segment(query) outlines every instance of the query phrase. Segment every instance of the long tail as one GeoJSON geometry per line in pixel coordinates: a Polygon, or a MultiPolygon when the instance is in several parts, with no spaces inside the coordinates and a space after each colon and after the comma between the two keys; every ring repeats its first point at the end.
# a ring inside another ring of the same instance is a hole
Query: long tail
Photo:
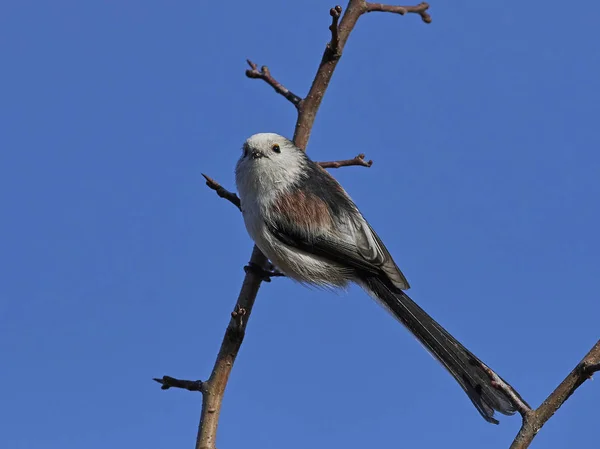
{"type": "Polygon", "coordinates": [[[408,328],[417,338],[443,365],[457,381],[470,398],[474,405],[485,420],[491,423],[498,424],[494,416],[494,410],[506,415],[515,414],[516,409],[510,398],[502,391],[492,386],[492,381],[482,366],[482,362],[468,350],[402,291],[388,285],[388,283],[376,277],[370,277],[363,281],[368,290],[388,308],[394,316],[408,328]]]}

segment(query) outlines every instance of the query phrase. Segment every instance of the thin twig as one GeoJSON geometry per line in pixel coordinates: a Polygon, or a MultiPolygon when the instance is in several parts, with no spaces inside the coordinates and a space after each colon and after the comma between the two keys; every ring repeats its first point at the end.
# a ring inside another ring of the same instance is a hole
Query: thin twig
{"type": "Polygon", "coordinates": [[[342,6],[338,5],[330,9],[330,14],[332,18],[332,23],[329,28],[331,32],[331,40],[328,45],[328,49],[331,53],[330,57],[334,58],[338,58],[341,56],[341,52],[339,50],[339,39],[338,24],[342,11],[342,6]]]}
{"type": "Polygon", "coordinates": [[[366,4],[367,8],[366,12],[381,12],[394,13],[404,15],[408,13],[412,13],[419,14],[425,23],[431,23],[431,18],[427,11],[429,7],[428,3],[424,2],[416,6],[400,6],[390,5],[379,3],[371,3],[367,2],[366,4]]]}
{"type": "Polygon", "coordinates": [[[528,448],[534,438],[543,426],[576,390],[595,372],[600,371],[600,339],[583,359],[539,407],[523,416],[523,422],[520,430],[509,449],[524,449],[528,448]]]}
{"type": "MultiPolygon", "coordinates": [[[[293,140],[298,147],[306,149],[310,135],[318,110],[346,43],[360,16],[368,12],[368,3],[363,0],[350,0],[344,13],[337,27],[337,52],[333,53],[326,47],[309,92],[304,99],[298,106],[299,115],[296,124],[293,140]]],[[[417,12],[427,24],[431,22],[430,16],[425,12],[430,6],[422,2],[419,6],[405,7],[406,12],[417,12]]]]}
{"type": "Polygon", "coordinates": [[[161,384],[161,389],[166,390],[170,388],[176,388],[185,389],[191,391],[203,392],[203,387],[204,383],[199,380],[194,381],[177,379],[169,376],[164,376],[161,378],[153,378],[153,380],[161,384]]]}
{"type": "Polygon", "coordinates": [[[206,179],[206,185],[217,193],[218,196],[227,200],[233,204],[241,211],[241,202],[238,196],[234,193],[225,189],[217,182],[215,180],[204,174],[201,175],[206,179]]]}
{"type": "Polygon", "coordinates": [[[323,168],[339,168],[343,167],[354,166],[371,167],[374,161],[371,160],[365,161],[365,155],[361,153],[352,159],[335,161],[321,162],[317,163],[323,168]]]}
{"type": "Polygon", "coordinates": [[[283,96],[297,108],[298,108],[303,99],[296,95],[284,86],[274,78],[272,76],[267,66],[262,66],[259,72],[257,64],[248,59],[247,62],[251,69],[246,70],[245,74],[248,78],[257,79],[261,79],[274,88],[277,93],[283,96]]]}

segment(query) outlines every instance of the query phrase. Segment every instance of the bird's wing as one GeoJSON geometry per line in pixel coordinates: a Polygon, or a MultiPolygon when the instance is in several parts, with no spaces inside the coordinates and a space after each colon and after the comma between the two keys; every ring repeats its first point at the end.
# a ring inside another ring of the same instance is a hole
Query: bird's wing
{"type": "Polygon", "coordinates": [[[356,227],[358,229],[357,236],[357,246],[359,251],[364,258],[371,260],[379,265],[381,269],[397,288],[404,290],[408,290],[410,286],[406,278],[398,267],[387,249],[377,234],[361,215],[357,220],[356,227]]]}
{"type": "Polygon", "coordinates": [[[280,215],[281,221],[273,217],[266,223],[268,229],[278,240],[287,245],[322,258],[357,270],[362,273],[376,276],[385,275],[393,284],[397,288],[403,290],[410,288],[408,282],[393,260],[391,256],[381,240],[362,216],[358,213],[347,216],[343,223],[338,223],[335,227],[338,231],[335,235],[331,232],[319,234],[308,233],[287,217],[280,215]]]}

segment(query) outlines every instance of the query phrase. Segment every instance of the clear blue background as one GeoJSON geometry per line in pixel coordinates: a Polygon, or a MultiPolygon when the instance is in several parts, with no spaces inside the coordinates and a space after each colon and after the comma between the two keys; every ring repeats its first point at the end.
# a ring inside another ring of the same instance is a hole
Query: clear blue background
{"type": "MultiPolygon", "coordinates": [[[[4,2],[0,9],[1,72],[0,79],[0,445],[6,449],[53,448],[192,448],[200,409],[200,395],[182,391],[163,392],[150,378],[165,374],[194,379],[208,376],[242,281],[252,245],[237,210],[204,186],[201,171],[234,189],[233,170],[244,138],[258,131],[272,131],[292,136],[296,111],[261,81],[245,79],[245,57],[270,66],[273,74],[300,96],[306,94],[327,39],[331,3],[316,0],[288,3],[265,1],[4,2]]],[[[351,168],[334,171],[386,243],[413,286],[410,294],[464,343],[514,385],[532,405],[539,405],[599,338],[600,168],[600,61],[597,2],[578,3],[576,12],[557,1],[531,1],[526,4],[432,1],[433,24],[423,24],[418,16],[374,14],[360,18],[325,98],[308,149],[316,160],[347,158],[363,151],[376,162],[371,169],[351,168]]],[[[502,418],[500,427],[484,423],[459,387],[407,332],[356,287],[341,295],[308,290],[283,279],[263,286],[224,400],[218,448],[442,447],[506,448],[519,428],[520,417],[502,418]]],[[[532,447],[545,448],[589,447],[597,433],[600,385],[587,382],[543,429],[532,447]]]]}

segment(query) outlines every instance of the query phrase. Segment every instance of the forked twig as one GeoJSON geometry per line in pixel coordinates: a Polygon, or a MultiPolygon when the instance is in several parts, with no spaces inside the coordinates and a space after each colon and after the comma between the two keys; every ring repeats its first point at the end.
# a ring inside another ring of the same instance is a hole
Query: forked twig
{"type": "Polygon", "coordinates": [[[538,408],[522,415],[523,419],[522,425],[518,433],[509,449],[524,449],[528,448],[535,437],[542,427],[577,389],[596,372],[600,371],[600,339],[583,359],[547,398],[542,403],[538,408]]]}
{"type": "Polygon", "coordinates": [[[283,96],[297,108],[302,101],[300,97],[296,95],[284,86],[274,78],[272,76],[267,66],[262,66],[259,71],[257,64],[248,59],[247,62],[251,69],[246,70],[245,74],[248,78],[261,79],[274,88],[277,93],[283,96]]]}
{"type": "Polygon", "coordinates": [[[227,200],[233,204],[241,211],[241,202],[238,196],[233,192],[229,191],[224,188],[216,181],[210,177],[204,174],[201,175],[206,179],[206,185],[217,193],[218,196],[227,200]]]}

